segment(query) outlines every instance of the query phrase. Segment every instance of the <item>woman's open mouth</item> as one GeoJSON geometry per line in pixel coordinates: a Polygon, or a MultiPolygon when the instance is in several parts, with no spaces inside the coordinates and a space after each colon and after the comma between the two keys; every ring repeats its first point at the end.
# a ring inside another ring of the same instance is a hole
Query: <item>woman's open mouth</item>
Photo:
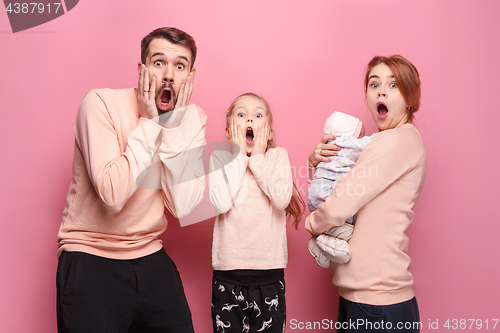
{"type": "Polygon", "coordinates": [[[387,117],[387,115],[389,111],[387,107],[383,102],[379,102],[378,104],[377,102],[377,108],[378,116],[379,118],[383,118],[387,117]]]}
{"type": "Polygon", "coordinates": [[[253,129],[251,127],[247,127],[246,136],[246,143],[249,144],[253,144],[254,142],[254,136],[253,129]]]}
{"type": "Polygon", "coordinates": [[[170,105],[171,99],[172,101],[172,96],[171,92],[169,88],[164,88],[161,92],[157,104],[158,109],[163,111],[165,112],[169,111],[170,105]]]}

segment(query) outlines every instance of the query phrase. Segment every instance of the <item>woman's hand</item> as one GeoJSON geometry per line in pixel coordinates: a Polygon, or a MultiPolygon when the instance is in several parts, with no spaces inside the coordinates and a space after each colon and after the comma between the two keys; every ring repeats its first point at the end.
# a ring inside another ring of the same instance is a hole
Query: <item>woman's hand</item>
{"type": "Polygon", "coordinates": [[[244,155],[246,155],[246,143],[245,138],[241,132],[241,131],[235,120],[232,120],[229,129],[229,137],[230,141],[233,145],[233,152],[236,153],[235,148],[239,146],[240,152],[244,155]]]}
{"type": "Polygon", "coordinates": [[[269,139],[271,134],[271,130],[269,125],[265,122],[258,128],[257,133],[255,139],[254,147],[253,147],[251,155],[253,156],[259,154],[265,154],[269,139]]]}
{"type": "Polygon", "coordinates": [[[332,144],[327,144],[327,142],[336,138],[336,136],[332,134],[328,134],[323,136],[323,137],[318,144],[314,149],[309,156],[308,161],[308,167],[314,168],[321,162],[329,162],[333,159],[330,157],[338,155],[338,151],[341,150],[339,146],[332,144]]]}

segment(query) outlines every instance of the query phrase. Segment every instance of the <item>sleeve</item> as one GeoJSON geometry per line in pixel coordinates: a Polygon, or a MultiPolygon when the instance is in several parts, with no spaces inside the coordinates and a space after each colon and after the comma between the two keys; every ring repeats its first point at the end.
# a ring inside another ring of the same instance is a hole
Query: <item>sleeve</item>
{"type": "Polygon", "coordinates": [[[152,158],[158,148],[155,143],[161,129],[155,122],[140,118],[138,125],[130,135],[127,141],[127,145],[123,153],[119,139],[119,135],[116,131],[106,106],[103,100],[96,91],[91,91],[85,96],[80,105],[74,128],[75,139],[85,161],[85,165],[90,179],[98,195],[107,209],[116,213],[120,212],[129,199],[138,188],[137,179],[138,175],[152,164],[152,158]]]}
{"type": "Polygon", "coordinates": [[[395,129],[390,132],[381,134],[370,144],[366,148],[359,158],[354,168],[337,184],[329,197],[322,204],[318,205],[317,210],[309,215],[306,219],[306,229],[314,234],[319,234],[333,227],[342,225],[346,219],[356,214],[358,210],[387,188],[403,175],[416,166],[422,155],[416,153],[411,147],[414,143],[411,133],[399,133],[395,129]]]}
{"type": "Polygon", "coordinates": [[[266,152],[266,155],[260,154],[250,157],[249,162],[249,167],[262,191],[267,195],[270,201],[276,208],[284,210],[289,205],[293,190],[293,184],[289,159],[286,149],[280,148],[275,148],[266,152]]]}
{"type": "Polygon", "coordinates": [[[174,217],[181,218],[187,216],[201,200],[203,197],[205,186],[205,175],[202,158],[203,150],[206,145],[205,138],[207,116],[202,109],[193,104],[188,107],[181,124],[177,127],[172,129],[162,128],[162,137],[159,149],[159,154],[163,167],[161,183],[164,194],[164,204],[174,217]]]}
{"type": "Polygon", "coordinates": [[[315,172],[316,172],[316,167],[310,167],[308,163],[308,162],[306,163],[308,167],[308,183],[311,183],[312,179],[313,180],[315,172]]]}
{"type": "Polygon", "coordinates": [[[209,192],[210,200],[215,207],[217,215],[227,213],[234,204],[236,196],[240,197],[240,193],[243,184],[246,171],[248,164],[249,158],[240,153],[234,154],[228,151],[215,151],[212,155],[210,162],[209,185],[209,192]]]}

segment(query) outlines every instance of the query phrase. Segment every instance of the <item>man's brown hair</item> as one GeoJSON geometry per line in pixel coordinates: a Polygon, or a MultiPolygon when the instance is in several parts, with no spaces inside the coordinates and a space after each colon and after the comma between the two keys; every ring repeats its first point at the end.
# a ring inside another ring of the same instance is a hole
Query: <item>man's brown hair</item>
{"type": "Polygon", "coordinates": [[[191,51],[191,69],[192,69],[196,58],[197,50],[196,44],[194,40],[190,35],[183,31],[176,28],[170,27],[162,27],[154,30],[142,39],[141,44],[141,62],[145,65],[149,52],[149,45],[153,39],[158,38],[162,38],[167,40],[174,44],[180,44],[190,49],[191,51]]]}

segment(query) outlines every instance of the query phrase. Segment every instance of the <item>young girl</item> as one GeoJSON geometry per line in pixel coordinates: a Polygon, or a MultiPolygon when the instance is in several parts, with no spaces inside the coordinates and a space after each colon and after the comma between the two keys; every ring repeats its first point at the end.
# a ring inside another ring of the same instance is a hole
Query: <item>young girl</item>
{"type": "Polygon", "coordinates": [[[212,308],[213,328],[214,332],[284,332],[286,314],[284,272],[287,262],[286,217],[292,215],[296,229],[300,221],[305,205],[293,182],[286,149],[276,147],[273,137],[272,118],[268,104],[262,97],[252,93],[246,93],[235,99],[226,114],[226,137],[231,141],[232,151],[216,151],[212,154],[209,180],[210,198],[216,209],[217,216],[214,227],[212,253],[213,277],[212,308]]]}

